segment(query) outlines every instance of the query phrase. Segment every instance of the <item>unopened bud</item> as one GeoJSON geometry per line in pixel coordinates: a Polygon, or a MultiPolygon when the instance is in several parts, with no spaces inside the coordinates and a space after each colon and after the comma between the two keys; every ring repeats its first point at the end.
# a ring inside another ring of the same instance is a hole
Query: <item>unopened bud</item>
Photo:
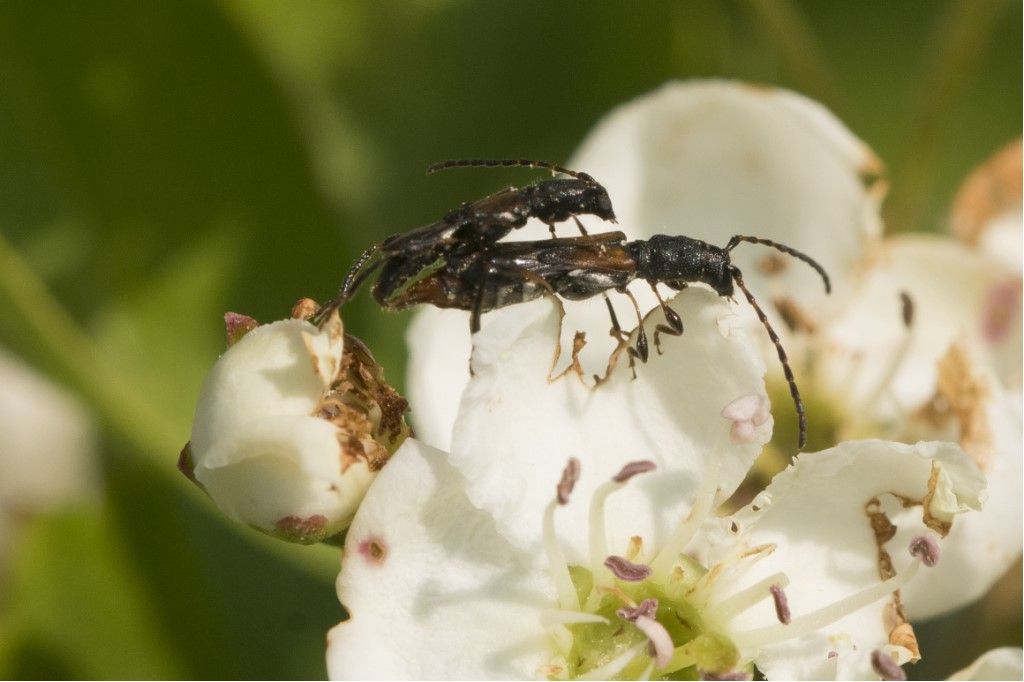
{"type": "Polygon", "coordinates": [[[319,328],[302,319],[287,319],[246,331],[212,367],[198,399],[191,439],[178,465],[229,517],[287,541],[310,543],[327,540],[346,529],[375,474],[409,433],[403,417],[408,403],[383,381],[382,371],[362,342],[344,333],[340,318],[335,313],[319,328]]]}

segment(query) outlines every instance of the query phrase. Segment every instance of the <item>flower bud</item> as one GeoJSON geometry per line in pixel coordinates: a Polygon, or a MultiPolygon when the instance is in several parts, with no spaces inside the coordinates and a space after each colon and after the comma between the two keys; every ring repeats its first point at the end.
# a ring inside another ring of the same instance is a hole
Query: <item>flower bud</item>
{"type": "Polygon", "coordinates": [[[372,479],[410,432],[403,419],[408,403],[384,381],[382,371],[364,345],[346,333],[336,312],[319,328],[304,319],[282,320],[243,331],[211,369],[198,400],[190,442],[183,451],[178,468],[203,489],[227,516],[281,539],[310,544],[329,539],[346,530],[372,479]]]}

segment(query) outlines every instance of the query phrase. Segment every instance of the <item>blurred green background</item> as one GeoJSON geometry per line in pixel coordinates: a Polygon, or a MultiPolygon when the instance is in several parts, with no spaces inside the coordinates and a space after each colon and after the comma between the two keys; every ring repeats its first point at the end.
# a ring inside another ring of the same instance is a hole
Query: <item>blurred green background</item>
{"type": "MultiPolygon", "coordinates": [[[[531,176],[488,170],[424,177],[428,163],[455,156],[534,157],[563,162],[603,112],[672,78],[719,76],[782,85],[824,102],[887,162],[893,184],[885,211],[890,230],[942,230],[953,191],[970,169],[1021,132],[1021,4],[1012,0],[928,1],[695,0],[688,2],[284,2],[240,0],[148,2],[0,2],[0,344],[77,394],[97,419],[103,483],[100,499],[26,519],[0,570],[0,677],[322,678],[325,631],[343,616],[333,591],[337,550],[283,546],[229,523],[174,469],[203,375],[224,347],[223,313],[231,309],[266,321],[283,317],[301,295],[323,300],[334,293],[351,259],[371,242],[437,218],[458,203],[531,176]]],[[[997,599],[972,607],[979,628],[965,634],[951,618],[919,628],[926,657],[913,676],[944,676],[990,646],[1020,643],[1020,572],[1014,572],[997,599]]],[[[367,341],[399,388],[404,370],[403,315],[384,314],[362,297],[346,309],[346,327],[367,341]]]]}

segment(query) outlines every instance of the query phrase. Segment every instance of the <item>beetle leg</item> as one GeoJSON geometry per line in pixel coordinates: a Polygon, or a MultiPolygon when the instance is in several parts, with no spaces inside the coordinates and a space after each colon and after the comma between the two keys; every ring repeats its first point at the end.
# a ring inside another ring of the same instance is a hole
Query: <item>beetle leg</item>
{"type": "Polygon", "coordinates": [[[663,353],[660,341],[660,334],[663,333],[675,336],[681,336],[684,330],[683,323],[679,315],[670,307],[665,303],[655,284],[650,283],[665,317],[667,324],[658,324],[654,333],[654,341],[656,350],[659,355],[663,353]]]}
{"type": "Polygon", "coordinates": [[[588,232],[585,228],[582,223],[577,216],[574,215],[572,216],[579,230],[583,236],[588,236],[588,232]]]}
{"type": "MultiPolygon", "coordinates": [[[[628,341],[628,336],[623,330],[619,322],[610,298],[607,293],[601,292],[604,299],[610,316],[612,327],[609,331],[610,335],[617,339],[620,346],[628,341]]],[[[629,366],[633,374],[633,378],[636,379],[635,363],[634,358],[636,354],[632,348],[627,346],[629,361],[629,366]]]]}
{"type": "Polygon", "coordinates": [[[623,288],[620,292],[625,294],[631,302],[638,318],[637,335],[637,340],[634,348],[628,349],[631,356],[639,357],[644,364],[649,360],[649,350],[647,336],[643,326],[643,316],[639,306],[633,294],[627,289],[623,288]]]}

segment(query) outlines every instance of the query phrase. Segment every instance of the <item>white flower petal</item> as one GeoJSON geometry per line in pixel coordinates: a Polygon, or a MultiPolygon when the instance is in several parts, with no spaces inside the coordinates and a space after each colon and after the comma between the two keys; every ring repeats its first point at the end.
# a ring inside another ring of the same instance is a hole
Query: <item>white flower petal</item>
{"type": "Polygon", "coordinates": [[[320,330],[305,320],[288,319],[261,326],[249,332],[221,356],[208,375],[198,400],[191,438],[191,448],[197,461],[220,434],[240,424],[270,416],[293,415],[311,415],[332,375],[323,371],[341,359],[343,340],[340,330],[320,330]]]}
{"type": "Polygon", "coordinates": [[[958,518],[948,536],[942,541],[943,556],[941,562],[933,569],[923,573],[905,589],[908,616],[913,619],[921,619],[948,612],[980,598],[1020,557],[1022,545],[1022,516],[1021,511],[1022,473],[1022,420],[1020,394],[1001,394],[990,401],[987,413],[994,444],[990,457],[982,463],[987,480],[986,497],[982,511],[958,518]]]}
{"type": "MultiPolygon", "coordinates": [[[[841,290],[844,276],[882,232],[878,209],[882,191],[873,181],[883,170],[876,156],[821,105],[789,91],[734,82],[712,81],[669,82],[657,90],[611,111],[592,131],[569,163],[590,173],[607,187],[622,229],[634,238],[660,233],[685,234],[722,247],[733,234],[746,234],[778,240],[813,256],[830,272],[841,290]]],[[[781,290],[809,304],[821,300],[822,285],[813,272],[794,262],[780,279],[781,290]]],[[[733,256],[755,291],[768,290],[755,264],[768,252],[752,246],[738,248],[733,256]]]]}
{"type": "MultiPolygon", "coordinates": [[[[736,587],[746,586],[780,571],[790,579],[786,592],[793,620],[862,590],[880,584],[878,546],[866,507],[875,497],[898,528],[895,537],[882,545],[891,557],[897,576],[913,562],[907,550],[911,537],[933,532],[924,525],[921,505],[903,509],[902,500],[925,501],[934,467],[939,467],[938,491],[954,501],[957,509],[976,509],[985,484],[983,476],[959,446],[947,443],[919,443],[913,446],[881,441],[853,441],[819,453],[801,454],[792,466],[775,477],[767,489],[752,506],[733,517],[748,545],[775,544],[775,551],[752,566],[736,587]]],[[[890,643],[883,617],[888,598],[859,610],[809,636],[770,646],[756,654],[755,662],[769,679],[816,679],[835,674],[834,666],[823,654],[835,648],[833,642],[850,642],[859,657],[854,667],[858,680],[871,677],[870,652],[890,643]]],[[[745,630],[777,624],[769,602],[736,617],[735,630],[745,630]]]]}
{"type": "MultiPolygon", "coordinates": [[[[621,229],[633,240],[659,233],[689,235],[722,247],[734,233],[776,239],[817,259],[829,271],[840,293],[847,272],[875,242],[882,230],[878,210],[884,190],[878,179],[883,169],[874,154],[823,107],[795,93],[761,86],[713,80],[670,83],[607,114],[590,133],[567,165],[590,173],[609,190],[620,225],[613,225],[585,216],[581,219],[592,233],[621,229]]],[[[467,313],[421,310],[413,322],[408,383],[416,426],[427,442],[446,448],[456,409],[452,398],[465,386],[466,341],[467,313]]],[[[768,282],[756,264],[776,252],[755,245],[742,245],[732,252],[752,291],[766,302],[779,295],[795,299],[808,314],[824,314],[822,285],[816,274],[803,264],[784,257],[784,273],[768,282]]],[[[580,357],[587,374],[603,371],[603,361],[613,348],[604,302],[599,298],[567,304],[563,347],[570,348],[573,331],[585,331],[589,340],[580,357]]],[[[543,239],[549,234],[545,225],[535,221],[510,234],[508,240],[543,239]]],[[[627,330],[635,326],[635,314],[622,296],[611,294],[617,312],[627,330]]],[[[632,286],[643,312],[652,309],[657,301],[647,286],[632,286]]],[[[557,227],[561,236],[576,234],[571,222],[557,227]]]]}
{"type": "Polygon", "coordinates": [[[71,394],[0,347],[0,480],[0,574],[13,534],[21,523],[36,514],[48,512],[74,502],[93,498],[100,486],[99,462],[97,457],[95,427],[84,406],[71,394]]]}
{"type": "Polygon", "coordinates": [[[1024,653],[1020,647],[1004,647],[990,650],[977,658],[970,666],[955,673],[947,679],[954,680],[1020,680],[1024,675],[1024,662],[1021,657],[1024,653]]]}
{"type": "MultiPolygon", "coordinates": [[[[664,339],[665,353],[636,366],[637,379],[633,381],[624,353],[608,380],[593,390],[572,373],[549,380],[559,322],[557,306],[546,300],[524,305],[514,315],[498,311],[475,338],[474,375],[464,395],[453,438],[452,462],[466,477],[468,499],[495,517],[499,531],[519,547],[531,549],[539,542],[542,511],[553,496],[562,469],[570,457],[580,458],[583,473],[573,495],[587,501],[595,488],[615,475],[626,461],[651,460],[659,466],[659,476],[643,476],[608,501],[610,550],[623,551],[628,537],[641,534],[646,542],[661,543],[689,504],[713,460],[725,497],[737,486],[771,432],[772,419],[759,426],[753,442],[734,446],[728,439],[730,423],[719,415],[724,406],[740,396],[764,393],[764,365],[752,341],[740,330],[726,328],[734,318],[730,307],[710,291],[690,287],[670,303],[686,324],[683,336],[664,339]]],[[[587,504],[569,505],[559,517],[562,538],[577,551],[576,561],[585,555],[587,504]]],[[[660,312],[645,325],[652,330],[660,312]]]]}
{"type": "Polygon", "coordinates": [[[512,548],[495,530],[493,519],[467,502],[462,476],[445,461],[445,454],[409,438],[395,454],[365,498],[347,536],[337,594],[351,616],[328,633],[327,669],[331,679],[534,679],[554,654],[539,617],[555,604],[553,585],[546,572],[535,572],[526,567],[530,559],[512,548]]]}
{"type": "Polygon", "coordinates": [[[247,423],[237,429],[223,432],[209,447],[194,468],[195,478],[228,517],[270,533],[302,541],[317,541],[335,535],[347,526],[373,476],[364,460],[355,460],[343,469],[342,450],[337,427],[327,421],[309,416],[280,416],[247,423]]]}
{"type": "MultiPolygon", "coordinates": [[[[411,414],[417,437],[420,441],[445,451],[450,450],[451,434],[461,397],[470,379],[469,361],[472,348],[469,327],[469,314],[463,311],[423,306],[414,316],[406,334],[406,338],[410,353],[407,373],[411,414]]],[[[484,323],[489,322],[489,317],[485,317],[484,323]]]]}
{"type": "Polygon", "coordinates": [[[96,458],[94,425],[83,405],[71,394],[6,351],[0,348],[0,488],[0,517],[7,513],[25,515],[55,507],[72,500],[89,496],[97,489],[99,481],[98,462],[96,458]]]}
{"type": "Polygon", "coordinates": [[[937,363],[954,341],[962,340],[991,357],[1005,345],[1017,348],[1015,374],[1020,374],[1020,307],[1011,311],[1011,319],[1001,321],[1001,334],[984,334],[989,299],[999,295],[1006,273],[984,256],[952,240],[926,235],[909,235],[889,240],[873,262],[840,318],[824,330],[831,351],[819,364],[826,383],[848,403],[876,412],[873,416],[884,421],[917,409],[935,394],[937,363]],[[904,325],[902,293],[907,293],[913,310],[910,330],[904,325]]]}

